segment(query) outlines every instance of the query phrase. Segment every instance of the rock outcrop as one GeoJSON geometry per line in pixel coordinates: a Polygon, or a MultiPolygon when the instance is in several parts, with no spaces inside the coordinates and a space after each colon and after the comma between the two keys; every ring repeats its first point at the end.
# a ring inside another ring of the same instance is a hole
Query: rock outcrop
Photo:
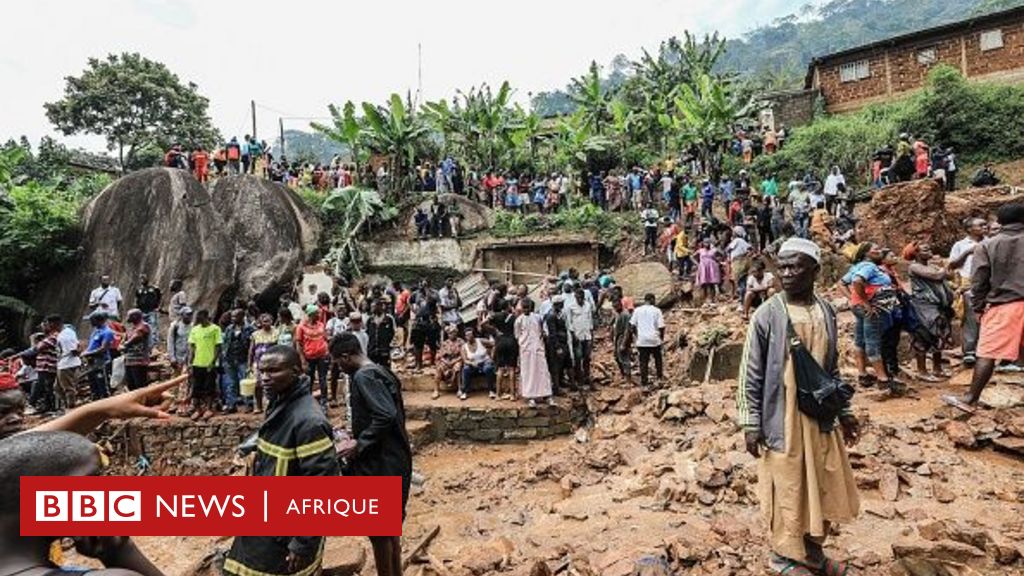
{"type": "MultiPolygon", "coordinates": [[[[454,201],[461,217],[460,226],[460,236],[485,231],[491,228],[493,224],[493,216],[491,210],[484,205],[457,194],[444,193],[437,196],[437,200],[449,209],[454,201]]],[[[408,238],[414,238],[416,233],[415,219],[415,208],[422,208],[428,215],[434,201],[433,197],[425,196],[423,201],[402,212],[401,217],[402,229],[408,238]]]]}
{"type": "Polygon", "coordinates": [[[47,283],[32,302],[40,314],[57,312],[72,320],[86,315],[88,295],[103,274],[108,274],[124,296],[126,308],[133,304],[139,273],[147,273],[152,283],[167,293],[171,279],[181,278],[192,306],[215,310],[234,294],[259,295],[285,288],[301,273],[305,260],[314,253],[321,229],[316,218],[288,188],[249,176],[224,177],[209,191],[184,170],[151,168],[129,174],[112,183],[85,206],[82,215],[82,257],[75,265],[47,283]]]}
{"type": "Polygon", "coordinates": [[[245,296],[258,296],[275,287],[290,287],[297,276],[302,274],[303,266],[316,252],[321,230],[318,219],[295,192],[285,186],[249,175],[223,177],[215,182],[211,191],[213,204],[224,221],[224,228],[234,243],[235,280],[234,285],[238,294],[245,296]]]}

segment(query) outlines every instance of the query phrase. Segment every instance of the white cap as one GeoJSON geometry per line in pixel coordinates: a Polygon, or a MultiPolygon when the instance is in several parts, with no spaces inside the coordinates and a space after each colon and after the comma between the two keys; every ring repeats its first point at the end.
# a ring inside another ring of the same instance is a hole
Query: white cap
{"type": "Polygon", "coordinates": [[[793,237],[786,240],[781,246],[778,253],[780,257],[790,253],[802,253],[812,258],[816,262],[820,263],[820,247],[813,241],[806,239],[797,237],[793,237]]]}

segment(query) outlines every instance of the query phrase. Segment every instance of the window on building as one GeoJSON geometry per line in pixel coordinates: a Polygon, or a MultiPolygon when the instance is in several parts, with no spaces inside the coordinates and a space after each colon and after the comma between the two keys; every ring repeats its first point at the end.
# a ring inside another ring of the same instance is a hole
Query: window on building
{"type": "Polygon", "coordinates": [[[862,60],[854,62],[847,63],[840,66],[840,78],[841,82],[852,82],[864,79],[870,77],[870,69],[868,60],[862,60]]]}
{"type": "Polygon", "coordinates": [[[925,66],[929,66],[933,64],[937,61],[937,55],[935,47],[930,47],[919,50],[917,54],[917,59],[918,63],[925,66]]]}
{"type": "Polygon", "coordinates": [[[1003,47],[1003,37],[1001,28],[987,31],[981,33],[980,38],[980,49],[983,51],[987,51],[997,49],[1003,47]]]}

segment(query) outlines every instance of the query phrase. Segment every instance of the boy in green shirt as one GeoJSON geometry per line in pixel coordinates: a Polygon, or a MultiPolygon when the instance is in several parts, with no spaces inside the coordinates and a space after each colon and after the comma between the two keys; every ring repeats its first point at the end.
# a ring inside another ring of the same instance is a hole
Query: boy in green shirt
{"type": "Polygon", "coordinates": [[[196,325],[189,331],[189,372],[192,383],[192,399],[195,410],[191,415],[192,419],[209,419],[213,414],[213,408],[217,394],[218,366],[223,340],[220,326],[210,322],[209,311],[200,309],[196,314],[196,325]]]}

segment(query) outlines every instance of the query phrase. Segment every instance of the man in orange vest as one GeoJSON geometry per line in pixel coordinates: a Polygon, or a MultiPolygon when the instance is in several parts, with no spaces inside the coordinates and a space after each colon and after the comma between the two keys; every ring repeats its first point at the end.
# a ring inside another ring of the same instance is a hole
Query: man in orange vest
{"type": "Polygon", "coordinates": [[[208,171],[209,155],[200,144],[196,146],[195,150],[192,152],[191,157],[194,175],[197,180],[202,183],[206,183],[208,178],[208,171]]]}

